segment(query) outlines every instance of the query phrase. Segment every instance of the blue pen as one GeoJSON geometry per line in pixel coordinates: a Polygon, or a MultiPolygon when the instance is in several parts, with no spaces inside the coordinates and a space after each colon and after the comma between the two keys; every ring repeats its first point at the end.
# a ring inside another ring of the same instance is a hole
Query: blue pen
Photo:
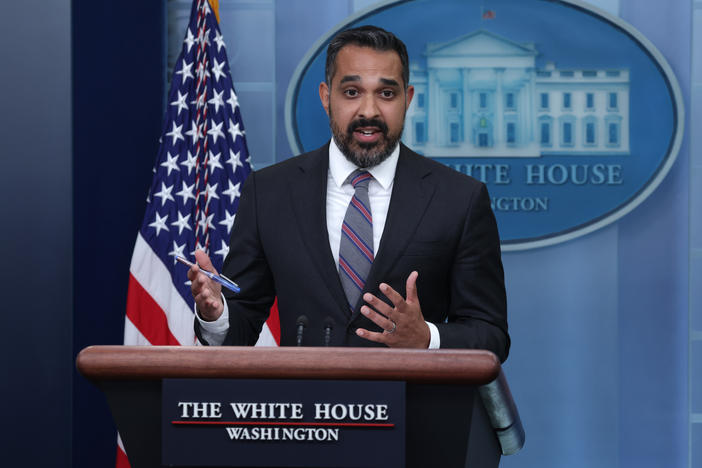
{"type": "MultiPolygon", "coordinates": [[[[201,272],[211,279],[219,283],[223,286],[237,293],[241,292],[240,291],[240,287],[235,283],[228,278],[223,275],[218,275],[203,269],[197,265],[201,272]]],[[[176,260],[185,265],[189,267],[197,266],[195,264],[180,256],[175,256],[176,260]]]]}

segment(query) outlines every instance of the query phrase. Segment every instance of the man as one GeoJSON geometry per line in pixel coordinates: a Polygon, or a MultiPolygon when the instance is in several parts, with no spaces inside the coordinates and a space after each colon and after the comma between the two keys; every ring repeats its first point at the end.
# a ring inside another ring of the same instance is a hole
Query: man
{"type": "MultiPolygon", "coordinates": [[[[254,345],[275,297],[278,301],[281,326],[281,345],[295,345],[300,315],[310,318],[304,331],[303,345],[349,346],[385,345],[395,347],[435,348],[440,347],[489,349],[504,361],[509,351],[504,283],[497,229],[486,188],[482,183],[414,153],[399,142],[414,89],[409,84],[409,66],[405,45],[393,34],[371,25],[341,32],[328,45],[325,81],[318,86],[321,102],[330,119],[333,139],[324,147],[251,174],[244,186],[223,273],[241,286],[239,295],[223,291],[194,267],[188,272],[197,309],[196,332],[203,344],[254,345]]],[[[195,257],[201,268],[214,270],[205,253],[198,250],[195,257]]]]}

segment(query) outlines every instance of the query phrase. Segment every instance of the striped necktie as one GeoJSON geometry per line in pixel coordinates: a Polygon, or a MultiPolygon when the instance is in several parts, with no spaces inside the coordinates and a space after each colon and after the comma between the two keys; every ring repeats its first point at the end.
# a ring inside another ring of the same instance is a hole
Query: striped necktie
{"type": "Polygon", "coordinates": [[[339,272],[342,285],[352,311],[354,310],[363,289],[374,258],[372,218],[368,193],[368,185],[372,177],[368,172],[357,170],[351,174],[347,180],[354,188],[355,192],[348,206],[342,225],[339,255],[339,272]]]}

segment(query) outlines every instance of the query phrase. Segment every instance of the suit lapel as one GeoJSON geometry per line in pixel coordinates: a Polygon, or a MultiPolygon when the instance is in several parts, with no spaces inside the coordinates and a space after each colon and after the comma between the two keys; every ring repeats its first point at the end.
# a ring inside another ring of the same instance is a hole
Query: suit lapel
{"type": "Polygon", "coordinates": [[[299,173],[298,178],[294,177],[289,181],[289,192],[295,212],[295,216],[306,250],[306,254],[311,257],[328,289],[344,315],[348,316],[348,308],[347,301],[341,285],[329,243],[326,220],[326,203],[328,168],[328,144],[301,159],[298,165],[299,173]]]}
{"type": "MultiPolygon", "coordinates": [[[[424,216],[435,189],[435,183],[431,175],[431,170],[423,161],[423,157],[415,154],[402,144],[395,175],[389,208],[379,248],[364,289],[364,293],[375,288],[377,284],[386,280],[389,273],[413,236],[419,223],[424,216]]],[[[355,309],[353,319],[357,316],[359,311],[355,309]]]]}

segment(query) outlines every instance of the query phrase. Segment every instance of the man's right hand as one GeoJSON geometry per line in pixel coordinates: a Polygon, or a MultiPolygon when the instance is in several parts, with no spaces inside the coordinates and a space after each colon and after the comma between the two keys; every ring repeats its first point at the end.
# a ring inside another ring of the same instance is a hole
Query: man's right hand
{"type": "MultiPolygon", "coordinates": [[[[221,285],[200,272],[199,266],[192,266],[187,274],[188,278],[191,282],[191,291],[195,301],[197,312],[204,321],[215,321],[220,317],[223,311],[223,305],[221,291],[221,285]]],[[[202,267],[202,269],[215,273],[217,273],[208,256],[203,250],[196,250],[195,255],[196,263],[202,267]]]]}

